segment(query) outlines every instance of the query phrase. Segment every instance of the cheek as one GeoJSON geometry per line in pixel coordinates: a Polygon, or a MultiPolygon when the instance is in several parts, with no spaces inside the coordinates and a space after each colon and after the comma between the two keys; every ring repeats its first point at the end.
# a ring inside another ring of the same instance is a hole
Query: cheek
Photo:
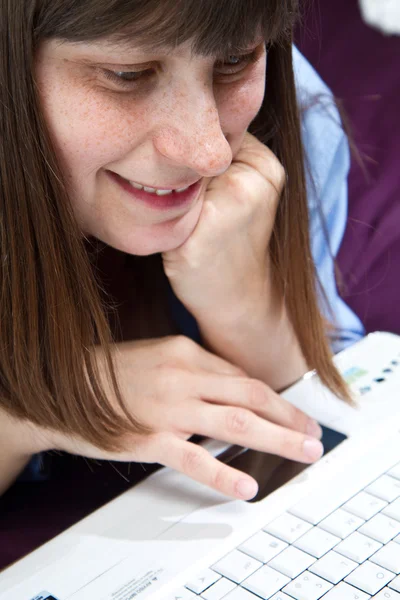
{"type": "Polygon", "coordinates": [[[221,127],[226,136],[230,138],[243,135],[260,110],[264,98],[265,82],[263,78],[257,78],[257,80],[249,81],[239,87],[219,92],[218,99],[219,112],[221,127]]]}
{"type": "Polygon", "coordinates": [[[93,92],[59,82],[53,79],[51,84],[40,91],[45,118],[49,128],[51,136],[66,175],[73,180],[95,174],[97,170],[125,155],[141,138],[144,133],[142,124],[146,121],[145,110],[131,106],[129,111],[122,107],[115,101],[93,97],[93,92]]]}

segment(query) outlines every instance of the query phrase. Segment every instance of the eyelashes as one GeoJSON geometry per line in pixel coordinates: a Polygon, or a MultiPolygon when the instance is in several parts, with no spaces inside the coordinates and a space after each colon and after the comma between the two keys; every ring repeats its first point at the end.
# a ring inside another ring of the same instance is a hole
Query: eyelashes
{"type": "MultiPolygon", "coordinates": [[[[157,71],[156,67],[133,71],[125,71],[121,70],[115,71],[107,69],[101,69],[102,76],[109,81],[121,89],[126,90],[133,90],[142,84],[148,83],[151,78],[155,76],[157,71]]],[[[226,59],[220,60],[215,63],[214,70],[215,75],[218,82],[238,74],[246,70],[249,65],[254,64],[259,59],[259,50],[256,49],[250,53],[239,55],[229,55],[226,59]]]]}

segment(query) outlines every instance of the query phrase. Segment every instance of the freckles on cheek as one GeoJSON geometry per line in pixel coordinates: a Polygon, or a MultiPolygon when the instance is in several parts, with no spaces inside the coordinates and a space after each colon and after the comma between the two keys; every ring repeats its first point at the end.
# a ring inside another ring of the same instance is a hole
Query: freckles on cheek
{"type": "Polygon", "coordinates": [[[44,111],[51,135],[66,170],[71,175],[71,170],[76,172],[78,167],[81,174],[94,172],[112,162],[124,156],[132,148],[133,129],[137,131],[144,119],[133,110],[128,111],[116,101],[106,96],[100,98],[97,93],[92,90],[83,90],[77,86],[66,85],[60,84],[48,87],[43,97],[44,111]]]}
{"type": "Polygon", "coordinates": [[[264,84],[256,84],[244,85],[233,93],[227,94],[224,100],[224,110],[221,116],[221,125],[224,131],[231,133],[240,133],[247,129],[258,113],[262,104],[264,96],[264,84]]]}

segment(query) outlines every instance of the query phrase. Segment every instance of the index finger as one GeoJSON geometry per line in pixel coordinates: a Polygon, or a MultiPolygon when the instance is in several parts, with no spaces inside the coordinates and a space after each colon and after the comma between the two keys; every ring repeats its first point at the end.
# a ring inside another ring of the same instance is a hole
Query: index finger
{"type": "Polygon", "coordinates": [[[229,376],[211,374],[206,376],[199,376],[196,383],[197,397],[210,403],[241,407],[250,410],[259,416],[281,426],[318,438],[322,438],[322,431],[318,424],[313,419],[281,397],[273,390],[261,381],[244,377],[237,377],[233,378],[229,376]]]}

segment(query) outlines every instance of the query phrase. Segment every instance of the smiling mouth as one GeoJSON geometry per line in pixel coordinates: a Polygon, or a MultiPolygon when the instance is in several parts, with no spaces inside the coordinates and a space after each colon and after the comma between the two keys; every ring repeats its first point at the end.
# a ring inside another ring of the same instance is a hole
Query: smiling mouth
{"type": "Polygon", "coordinates": [[[202,179],[187,186],[178,188],[155,188],[143,185],[125,178],[112,171],[107,171],[108,176],[132,197],[132,199],[144,203],[150,208],[157,210],[174,210],[188,206],[195,202],[198,197],[200,189],[202,186],[202,179]]]}
{"type": "Polygon", "coordinates": [[[192,184],[185,186],[186,187],[168,189],[154,188],[148,186],[142,185],[130,180],[127,180],[130,185],[134,188],[139,190],[143,190],[148,193],[152,193],[158,196],[165,196],[169,195],[173,193],[182,193],[186,191],[192,184]]]}

